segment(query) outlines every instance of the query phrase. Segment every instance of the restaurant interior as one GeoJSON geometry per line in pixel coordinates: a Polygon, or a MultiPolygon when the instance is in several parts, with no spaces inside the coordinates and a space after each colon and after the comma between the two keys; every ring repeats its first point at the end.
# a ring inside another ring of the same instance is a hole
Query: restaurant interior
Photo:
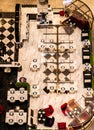
{"type": "Polygon", "coordinates": [[[93,68],[94,64],[93,29],[93,23],[94,17],[93,13],[94,7],[88,5],[88,0],[83,1],[81,0],[55,0],[54,2],[50,0],[34,0],[30,2],[23,2],[19,0],[14,2],[14,10],[11,8],[9,9],[13,11],[0,11],[0,87],[0,129],[3,130],[34,130],[32,129],[47,130],[93,130],[94,126],[94,84],[94,73],[93,68]]]}

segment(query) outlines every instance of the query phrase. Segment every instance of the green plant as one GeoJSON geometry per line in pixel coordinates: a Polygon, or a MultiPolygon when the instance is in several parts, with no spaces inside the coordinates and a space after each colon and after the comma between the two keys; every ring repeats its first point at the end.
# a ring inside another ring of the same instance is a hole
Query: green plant
{"type": "Polygon", "coordinates": [[[92,44],[92,30],[89,30],[89,39],[92,44]]]}
{"type": "Polygon", "coordinates": [[[20,88],[21,87],[25,87],[28,91],[29,93],[30,91],[30,84],[26,82],[16,82],[16,84],[15,85],[20,88]]]}
{"type": "Polygon", "coordinates": [[[94,66],[94,54],[92,52],[90,55],[90,62],[91,66],[94,66]]]}
{"type": "Polygon", "coordinates": [[[92,88],[94,91],[94,75],[92,78],[92,88]]]}

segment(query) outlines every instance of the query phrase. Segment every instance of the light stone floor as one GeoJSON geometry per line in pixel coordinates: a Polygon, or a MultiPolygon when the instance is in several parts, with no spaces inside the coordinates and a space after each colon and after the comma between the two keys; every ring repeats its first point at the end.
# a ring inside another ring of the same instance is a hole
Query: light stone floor
{"type": "MultiPolygon", "coordinates": [[[[85,93],[86,90],[83,87],[83,73],[82,56],[82,45],[83,45],[81,41],[81,33],[80,29],[76,28],[73,33],[73,34],[69,36],[70,35],[59,36],[59,40],[67,40],[65,41],[72,40],[73,42],[74,47],[75,45],[76,50],[72,56],[73,59],[75,63],[76,69],[76,73],[75,71],[72,75],[72,78],[76,84],[72,84],[77,88],[77,93],[73,94],[60,94],[52,93],[46,94],[43,90],[43,89],[46,85],[47,84],[43,83],[43,80],[45,76],[43,72],[45,69],[43,62],[45,61],[44,54],[38,51],[38,47],[41,42],[41,39],[48,41],[51,39],[55,39],[53,40],[56,41],[56,36],[50,36],[52,35],[46,36],[44,36],[43,33],[48,32],[56,32],[56,28],[55,27],[52,29],[37,29],[37,22],[35,21],[29,21],[29,38],[28,40],[24,42],[24,44],[23,48],[20,49],[19,54],[19,61],[22,65],[22,71],[18,73],[18,80],[19,78],[19,77],[23,76],[27,78],[27,80],[30,84],[32,86],[34,84],[38,84],[40,93],[40,97],[36,98],[34,98],[30,97],[30,99],[29,114],[30,114],[30,109],[33,109],[38,110],[41,108],[45,108],[49,105],[51,104],[54,108],[54,112],[52,116],[56,117],[55,118],[55,122],[52,128],[52,129],[56,129],[57,127],[57,122],[67,122],[67,125],[73,120],[69,118],[64,116],[63,115],[60,109],[60,107],[63,103],[68,102],[70,99],[75,98],[77,102],[78,101],[80,102],[82,107],[85,108],[84,104],[84,100],[79,100],[85,93]],[[37,72],[32,72],[30,69],[30,65],[33,58],[35,58],[39,59],[41,67],[39,71],[37,72]]],[[[49,129],[49,128],[42,126],[44,125],[38,124],[38,128],[41,129],[49,129]]],[[[23,21],[22,28],[23,28],[25,20],[24,13],[23,14],[22,18],[24,22],[23,21]]],[[[63,27],[60,27],[59,32],[64,32],[64,31],[63,27]]],[[[28,124],[30,124],[30,116],[29,116],[28,120],[28,124]]],[[[59,20],[58,19],[54,22],[58,23],[59,20]]],[[[23,39],[25,34],[25,30],[23,36],[21,39],[23,39]]],[[[26,13],[26,7],[25,10],[24,12],[26,13]]],[[[31,86],[31,91],[32,91],[32,87],[31,86]]],[[[68,86],[70,85],[68,84],[67,84],[68,86]]],[[[28,8],[27,11],[28,13],[28,8]]]]}

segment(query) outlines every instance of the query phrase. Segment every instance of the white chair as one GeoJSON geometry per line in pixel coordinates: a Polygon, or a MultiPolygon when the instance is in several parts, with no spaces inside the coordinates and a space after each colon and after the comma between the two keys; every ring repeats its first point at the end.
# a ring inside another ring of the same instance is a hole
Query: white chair
{"type": "Polygon", "coordinates": [[[20,108],[20,106],[16,106],[15,109],[16,112],[19,112],[20,108]]]}
{"type": "Polygon", "coordinates": [[[40,41],[44,43],[46,41],[44,39],[40,39],[42,40],[40,41]]]}
{"type": "Polygon", "coordinates": [[[40,95],[39,91],[32,91],[30,95],[34,98],[36,98],[40,96],[40,95]]]}
{"type": "Polygon", "coordinates": [[[9,110],[9,114],[10,116],[14,116],[14,110],[9,110]]]}
{"type": "Polygon", "coordinates": [[[16,102],[15,101],[15,97],[14,96],[10,96],[9,101],[12,103],[16,102]]]}
{"type": "Polygon", "coordinates": [[[33,84],[32,86],[32,90],[35,91],[35,90],[39,90],[39,86],[37,84],[33,84]]]}
{"type": "Polygon", "coordinates": [[[62,52],[66,51],[65,50],[65,47],[62,45],[59,46],[59,51],[62,52]]]}
{"type": "Polygon", "coordinates": [[[20,125],[23,125],[24,124],[23,119],[18,119],[17,123],[20,125]]]}
{"type": "Polygon", "coordinates": [[[12,88],[8,91],[10,91],[10,94],[15,94],[15,90],[16,89],[12,88]]]}
{"type": "Polygon", "coordinates": [[[46,48],[46,45],[40,44],[42,45],[39,45],[38,49],[40,52],[44,52],[46,48]]]}
{"type": "Polygon", "coordinates": [[[69,92],[70,93],[72,94],[76,92],[74,87],[70,87],[69,92]]]}
{"type": "Polygon", "coordinates": [[[55,92],[55,87],[54,86],[50,86],[49,89],[50,92],[55,92]]]}
{"type": "Polygon", "coordinates": [[[59,68],[61,72],[65,71],[65,66],[62,65],[62,64],[58,66],[60,67],[59,68]]]}
{"type": "Polygon", "coordinates": [[[20,96],[19,100],[20,102],[24,102],[25,100],[24,96],[20,96]]]}
{"type": "Polygon", "coordinates": [[[11,117],[8,121],[9,126],[10,125],[14,125],[14,119],[11,119],[11,117]]]}
{"type": "Polygon", "coordinates": [[[55,49],[54,45],[49,45],[48,47],[50,52],[54,52],[55,50],[55,49]]]}
{"type": "Polygon", "coordinates": [[[23,110],[19,110],[19,116],[23,116],[24,115],[24,111],[23,110]]]}
{"type": "Polygon", "coordinates": [[[25,89],[24,88],[20,88],[19,90],[20,94],[24,94],[25,89]]]}
{"type": "Polygon", "coordinates": [[[48,69],[52,72],[53,72],[55,68],[54,65],[50,65],[49,67],[48,65],[48,69]]]}
{"type": "Polygon", "coordinates": [[[74,47],[72,46],[69,47],[69,52],[72,53],[75,51],[74,47]]]}

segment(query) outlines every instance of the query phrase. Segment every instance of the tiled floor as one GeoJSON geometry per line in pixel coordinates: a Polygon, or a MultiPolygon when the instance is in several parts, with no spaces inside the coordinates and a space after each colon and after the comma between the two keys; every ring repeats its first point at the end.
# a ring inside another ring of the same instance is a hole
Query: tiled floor
{"type": "Polygon", "coordinates": [[[1,23],[0,21],[1,24],[0,29],[0,41],[5,47],[6,52],[5,50],[6,53],[2,56],[1,54],[0,59],[2,61],[11,61],[9,62],[14,61],[14,55],[15,47],[15,43],[14,28],[14,24],[15,22],[13,18],[0,18],[1,23]]]}

